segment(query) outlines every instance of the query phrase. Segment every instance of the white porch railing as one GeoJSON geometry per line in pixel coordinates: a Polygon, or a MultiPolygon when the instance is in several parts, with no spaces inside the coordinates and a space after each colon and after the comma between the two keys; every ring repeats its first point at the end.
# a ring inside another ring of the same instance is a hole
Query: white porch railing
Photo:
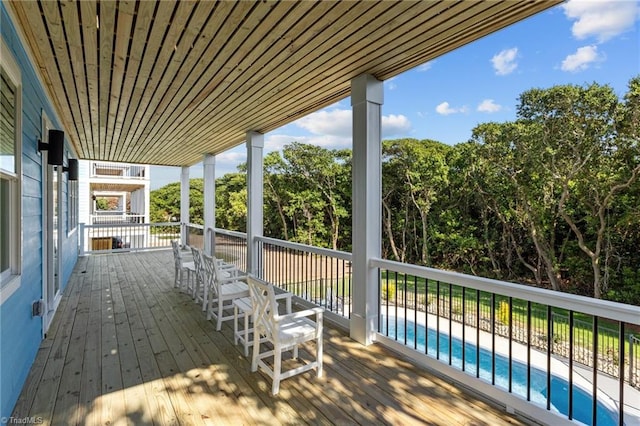
{"type": "MultiPolygon", "coordinates": [[[[378,341],[445,375],[522,413],[547,423],[578,422],[589,424],[640,425],[640,391],[634,387],[640,380],[640,341],[636,336],[640,331],[640,307],[616,303],[472,276],[377,259],[370,265],[379,270],[380,315],[378,341]]],[[[351,308],[351,254],[258,236],[261,277],[309,302],[321,305],[344,319],[341,323],[348,326],[351,308]]],[[[216,253],[245,266],[246,234],[216,229],[216,253]]]]}
{"type": "Polygon", "coordinates": [[[378,259],[371,263],[380,270],[380,296],[379,340],[416,360],[437,370],[521,412],[547,423],[555,423],[562,420],[574,420],[582,423],[604,425],[640,425],[640,391],[632,386],[639,379],[637,344],[634,334],[640,330],[640,307],[605,301],[522,285],[378,259]]]}
{"type": "Polygon", "coordinates": [[[126,223],[118,224],[98,224],[94,225],[80,224],[80,255],[96,253],[134,251],[171,248],[171,240],[180,240],[180,224],[173,222],[165,223],[139,224],[126,223]]]}
{"type": "Polygon", "coordinates": [[[92,225],[103,224],[118,224],[129,223],[140,224],[145,222],[145,214],[133,214],[125,212],[119,211],[98,211],[91,215],[90,216],[90,220],[92,225]]]}
{"type": "Polygon", "coordinates": [[[134,179],[149,179],[148,166],[142,165],[119,163],[114,163],[92,162],[91,165],[91,177],[119,178],[134,179]]]}

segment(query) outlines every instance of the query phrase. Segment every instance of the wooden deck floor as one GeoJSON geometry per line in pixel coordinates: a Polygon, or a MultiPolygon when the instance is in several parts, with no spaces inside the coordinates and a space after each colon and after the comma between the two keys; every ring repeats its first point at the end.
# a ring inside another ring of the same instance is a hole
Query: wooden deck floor
{"type": "Polygon", "coordinates": [[[482,425],[521,424],[518,420],[402,359],[379,345],[364,347],[351,340],[346,334],[325,324],[325,377],[318,379],[313,371],[282,381],[280,393],[273,398],[270,393],[270,381],[264,373],[252,373],[240,346],[233,346],[232,324],[226,323],[219,333],[188,296],[173,287],[172,255],[170,251],[89,256],[79,260],[47,337],[43,342],[13,414],[17,419],[29,416],[42,417],[46,425],[81,425],[260,424],[395,424],[482,425]]]}

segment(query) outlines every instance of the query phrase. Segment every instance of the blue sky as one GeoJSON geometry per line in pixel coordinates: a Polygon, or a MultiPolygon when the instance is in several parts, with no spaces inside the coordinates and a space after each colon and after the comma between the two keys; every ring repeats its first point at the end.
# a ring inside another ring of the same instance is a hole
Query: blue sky
{"type": "MultiPolygon", "coordinates": [[[[562,84],[609,84],[621,97],[626,92],[628,80],[640,73],[640,0],[570,0],[558,6],[484,38],[384,82],[383,139],[410,137],[420,139],[432,139],[451,144],[467,141],[473,128],[480,123],[510,121],[515,119],[517,97],[530,88],[545,88],[562,84]]],[[[319,145],[329,149],[351,148],[351,116],[350,99],[348,98],[265,135],[265,152],[277,150],[294,141],[319,145]]],[[[246,160],[245,146],[241,146],[216,156],[216,177],[235,171],[238,164],[246,160]]],[[[155,189],[180,179],[180,168],[151,166],[151,188],[155,189]]],[[[202,164],[191,166],[191,178],[202,177],[202,164]]]]}

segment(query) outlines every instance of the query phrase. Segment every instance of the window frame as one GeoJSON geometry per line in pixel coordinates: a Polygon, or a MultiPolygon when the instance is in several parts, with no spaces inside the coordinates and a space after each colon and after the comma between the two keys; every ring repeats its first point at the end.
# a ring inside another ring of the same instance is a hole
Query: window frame
{"type": "Polygon", "coordinates": [[[9,182],[9,236],[9,257],[9,270],[0,272],[2,279],[0,285],[0,305],[4,304],[21,286],[22,270],[22,151],[22,95],[23,89],[21,72],[12,52],[6,43],[4,38],[0,36],[0,67],[15,86],[15,144],[15,172],[0,169],[0,179],[9,182]]]}

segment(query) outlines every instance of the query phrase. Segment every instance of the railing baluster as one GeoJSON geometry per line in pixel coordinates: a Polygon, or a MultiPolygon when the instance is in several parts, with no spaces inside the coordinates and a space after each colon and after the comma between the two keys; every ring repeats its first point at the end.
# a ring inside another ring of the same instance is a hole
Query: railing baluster
{"type": "Polygon", "coordinates": [[[593,362],[592,389],[592,393],[593,397],[592,402],[592,426],[597,426],[597,405],[598,383],[598,341],[599,337],[598,322],[598,317],[594,315],[592,324],[593,330],[592,336],[593,338],[592,342],[593,348],[592,355],[593,353],[592,364],[593,362]]]}
{"type": "Polygon", "coordinates": [[[531,344],[532,322],[532,310],[531,301],[527,301],[527,367],[527,386],[526,395],[527,401],[531,401],[531,344]]]}
{"type": "Polygon", "coordinates": [[[481,306],[480,299],[481,297],[480,290],[476,290],[476,377],[479,378],[480,376],[480,326],[481,326],[480,322],[481,306]]]}
{"type": "Polygon", "coordinates": [[[452,306],[453,302],[452,293],[452,284],[448,283],[448,303],[449,307],[448,311],[449,321],[448,346],[448,354],[449,362],[448,360],[449,365],[452,365],[452,335],[453,311],[452,306]]]}
{"type": "Polygon", "coordinates": [[[621,321],[619,325],[619,335],[618,339],[619,343],[618,354],[619,389],[619,426],[624,426],[624,392],[625,382],[624,378],[625,352],[625,323],[621,321]]]}
{"type": "Polygon", "coordinates": [[[440,281],[436,281],[436,296],[437,304],[436,327],[436,359],[440,360],[440,315],[441,317],[440,308],[440,295],[441,297],[440,288],[440,281]]]}
{"type": "Polygon", "coordinates": [[[509,359],[508,372],[508,392],[510,393],[512,392],[513,370],[513,303],[512,296],[508,298],[509,313],[508,336],[509,340],[508,345],[508,355],[509,359]]]}
{"type": "Polygon", "coordinates": [[[551,410],[551,396],[552,392],[551,385],[551,359],[553,339],[552,332],[553,334],[553,312],[551,306],[547,306],[547,371],[546,383],[547,397],[547,404],[546,406],[547,410],[551,410]]]}
{"type": "Polygon", "coordinates": [[[568,380],[569,378],[568,395],[568,416],[569,420],[573,420],[573,369],[574,347],[574,312],[569,310],[569,367],[568,380]]]}
{"type": "Polygon", "coordinates": [[[462,287],[462,310],[461,308],[462,314],[462,349],[461,353],[462,361],[462,371],[466,371],[466,337],[465,339],[466,331],[466,287],[462,287]]]}
{"type": "Polygon", "coordinates": [[[496,376],[495,367],[496,354],[495,350],[496,348],[495,315],[495,293],[491,293],[490,310],[491,334],[491,340],[492,338],[491,347],[491,357],[492,361],[491,366],[491,381],[492,385],[495,385],[495,380],[496,376]]]}
{"type": "Polygon", "coordinates": [[[417,317],[418,307],[418,277],[414,275],[413,277],[414,279],[414,349],[417,349],[418,327],[418,321],[417,317]]]}

